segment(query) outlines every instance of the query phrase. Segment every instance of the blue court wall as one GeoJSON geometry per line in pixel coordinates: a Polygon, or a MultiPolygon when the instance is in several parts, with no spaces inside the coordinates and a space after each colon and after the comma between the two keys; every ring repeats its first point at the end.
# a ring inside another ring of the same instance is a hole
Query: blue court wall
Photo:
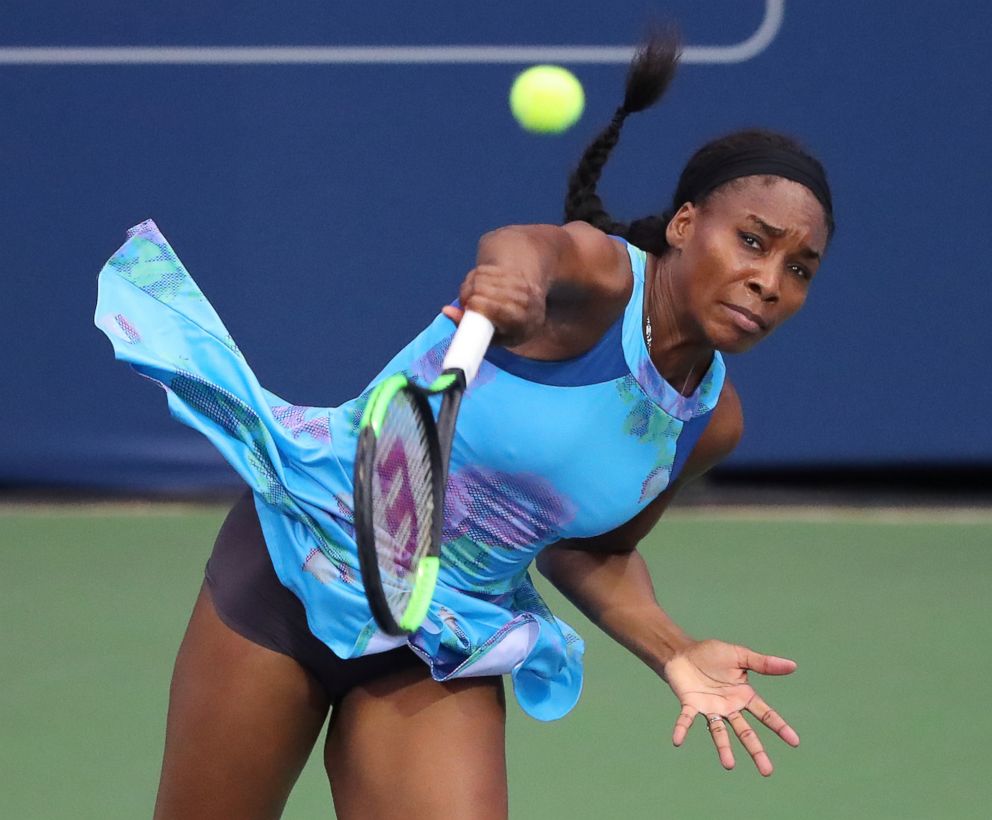
{"type": "Polygon", "coordinates": [[[662,106],[631,119],[600,186],[609,209],[625,219],[656,211],[667,201],[681,166],[701,141],[735,128],[760,124],[798,134],[824,160],[834,189],[838,232],[804,312],[754,352],[728,360],[745,407],[746,436],[729,464],[740,467],[992,464],[992,391],[989,387],[992,123],[988,53],[992,6],[981,2],[795,2],[788,0],[680,0],[676,2],[375,2],[360,6],[323,0],[275,3],[60,2],[8,7],[0,37],[0,376],[0,484],[45,483],[175,490],[230,485],[237,479],[206,443],[169,419],[162,393],[113,360],[110,345],[92,325],[96,273],[132,224],[154,217],[222,317],[265,386],[297,404],[333,405],[349,397],[455,293],[481,232],[506,223],[559,221],[567,172],[619,102],[627,52],[651,17],[679,19],[688,46],[686,63],[662,106]],[[563,61],[587,88],[588,110],[575,128],[560,137],[529,136],[514,125],[505,102],[511,80],[526,64],[563,61]]]}

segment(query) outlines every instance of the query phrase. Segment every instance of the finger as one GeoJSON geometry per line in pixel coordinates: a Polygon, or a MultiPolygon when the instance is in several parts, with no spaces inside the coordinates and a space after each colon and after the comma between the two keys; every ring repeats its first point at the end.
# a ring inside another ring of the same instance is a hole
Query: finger
{"type": "Polygon", "coordinates": [[[465,310],[470,310],[484,315],[492,321],[505,321],[519,312],[516,303],[499,292],[488,292],[484,289],[476,288],[467,297],[461,299],[461,307],[465,310]]]}
{"type": "Polygon", "coordinates": [[[672,737],[673,743],[676,747],[681,746],[698,712],[690,707],[684,706],[679,716],[676,721],[672,737]]]}
{"type": "Polygon", "coordinates": [[[795,731],[782,717],[756,694],[748,703],[746,708],[765,725],[781,737],[785,742],[794,747],[800,744],[799,736],[795,731]]]}
{"type": "Polygon", "coordinates": [[[729,733],[727,729],[725,720],[718,715],[712,715],[707,717],[708,727],[712,738],[717,750],[721,764],[725,769],[730,770],[734,768],[735,762],[730,740],[729,733]]]}
{"type": "Polygon", "coordinates": [[[470,299],[462,301],[463,311],[471,311],[483,315],[493,324],[495,329],[494,338],[501,344],[506,344],[503,328],[513,325],[513,314],[507,310],[506,306],[497,301],[475,293],[470,299]]]}
{"type": "Polygon", "coordinates": [[[447,305],[442,308],[441,313],[451,320],[456,324],[460,323],[461,319],[465,311],[453,305],[447,305]]]}
{"type": "Polygon", "coordinates": [[[532,284],[525,281],[514,283],[503,276],[496,280],[476,276],[466,280],[462,288],[464,292],[462,302],[465,307],[471,307],[470,301],[484,299],[510,313],[523,316],[543,314],[544,308],[544,294],[537,292],[532,284]]]}
{"type": "Polygon", "coordinates": [[[740,712],[734,712],[728,716],[728,720],[738,738],[753,760],[760,774],[766,777],[772,774],[774,768],[757,734],[750,726],[740,712]]]}
{"type": "Polygon", "coordinates": [[[767,675],[785,675],[794,672],[797,667],[796,661],[789,659],[758,653],[745,648],[741,662],[743,667],[767,675]]]}

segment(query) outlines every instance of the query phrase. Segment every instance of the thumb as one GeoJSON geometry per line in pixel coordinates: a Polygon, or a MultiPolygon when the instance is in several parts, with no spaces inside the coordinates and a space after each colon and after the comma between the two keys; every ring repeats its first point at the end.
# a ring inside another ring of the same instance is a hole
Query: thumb
{"type": "Polygon", "coordinates": [[[742,660],[742,667],[767,675],[785,675],[794,672],[797,667],[797,663],[790,659],[758,653],[745,648],[742,660]]]}
{"type": "Polygon", "coordinates": [[[453,305],[445,305],[440,312],[456,324],[459,324],[464,314],[464,310],[453,305]]]}

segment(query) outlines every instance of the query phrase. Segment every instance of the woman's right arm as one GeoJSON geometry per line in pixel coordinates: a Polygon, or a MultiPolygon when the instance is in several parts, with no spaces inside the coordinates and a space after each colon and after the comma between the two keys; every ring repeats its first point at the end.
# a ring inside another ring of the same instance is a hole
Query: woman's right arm
{"type": "MultiPolygon", "coordinates": [[[[484,314],[497,327],[497,344],[518,348],[541,335],[542,346],[536,358],[566,358],[589,346],[582,331],[585,325],[605,323],[600,330],[605,330],[625,304],[632,285],[629,260],[624,246],[586,223],[576,222],[564,226],[540,225],[507,226],[485,234],[479,242],[476,264],[463,280],[459,295],[462,307],[484,314]],[[569,325],[548,339],[548,324],[562,324],[569,325]]],[[[446,307],[443,312],[457,322],[462,314],[456,307],[446,307]]],[[[521,349],[522,355],[533,355],[536,351],[521,349]]]]}

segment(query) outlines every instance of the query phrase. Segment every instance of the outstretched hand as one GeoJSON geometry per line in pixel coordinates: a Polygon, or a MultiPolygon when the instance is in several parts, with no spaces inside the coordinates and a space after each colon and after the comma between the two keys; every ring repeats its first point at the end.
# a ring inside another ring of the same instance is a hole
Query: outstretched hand
{"type": "Polygon", "coordinates": [[[799,745],[799,736],[784,720],[759,697],[748,681],[748,671],[771,675],[791,674],[797,668],[793,660],[760,654],[744,647],[715,640],[706,640],[692,644],[664,664],[664,677],[680,701],[681,711],[674,728],[673,744],[680,747],[697,715],[704,715],[722,765],[727,769],[733,769],[735,762],[727,725],[731,727],[763,776],[771,775],[773,766],[757,734],[749,725],[741,712],[747,711],[779,735],[785,742],[794,747],[799,745]]]}

